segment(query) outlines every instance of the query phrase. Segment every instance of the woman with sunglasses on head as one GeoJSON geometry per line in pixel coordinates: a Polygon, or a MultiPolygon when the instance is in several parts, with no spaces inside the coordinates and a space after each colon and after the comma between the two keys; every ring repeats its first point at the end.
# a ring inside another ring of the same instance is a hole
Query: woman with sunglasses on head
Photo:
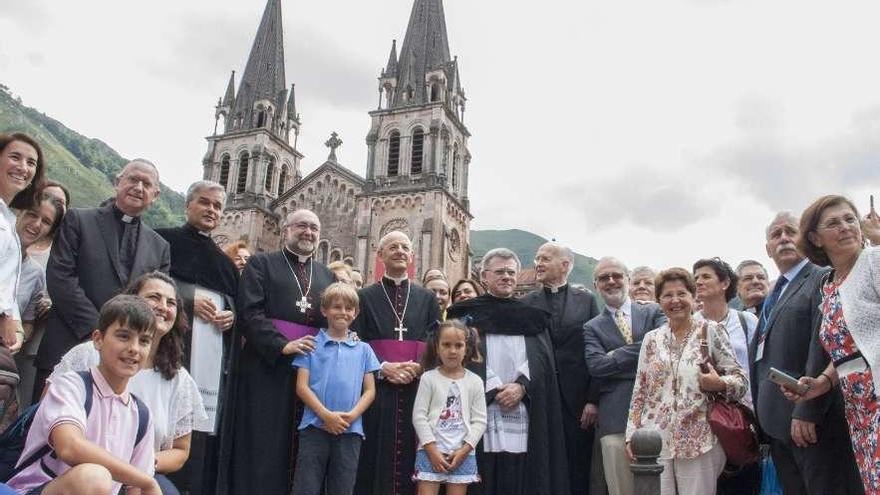
{"type": "Polygon", "coordinates": [[[880,217],[873,208],[861,224],[855,205],[847,197],[828,195],[818,199],[803,212],[800,223],[799,250],[816,265],[833,267],[822,283],[822,319],[817,338],[824,352],[815,352],[818,346],[814,346],[806,368],[816,377],[802,377],[799,382],[809,388],[802,396],[783,387],[783,392],[791,400],[807,400],[824,395],[839,386],[844,399],[844,408],[851,435],[852,446],[866,495],[880,494],[880,406],[877,393],[880,388],[880,341],[877,337],[880,326],[880,248],[880,217]],[[865,248],[866,236],[876,247],[865,248]]]}
{"type": "MultiPolygon", "coordinates": [[[[183,336],[188,330],[186,314],[178,297],[176,284],[169,276],[161,272],[155,271],[143,275],[130,284],[124,293],[141,296],[153,309],[156,319],[156,328],[152,347],[143,368],[130,382],[130,390],[150,407],[154,430],[156,454],[156,478],[164,495],[179,495],[179,491],[165,475],[179,470],[189,457],[191,438],[194,422],[208,419],[198,387],[183,365],[183,336]]],[[[54,369],[53,376],[64,372],[86,370],[98,363],[99,355],[92,342],[88,341],[71,349],[54,369]]]]}

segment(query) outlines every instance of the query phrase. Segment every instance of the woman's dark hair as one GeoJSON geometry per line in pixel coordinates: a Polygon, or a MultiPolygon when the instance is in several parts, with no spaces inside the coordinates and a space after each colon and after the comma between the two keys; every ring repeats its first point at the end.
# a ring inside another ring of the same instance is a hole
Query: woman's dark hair
{"type": "Polygon", "coordinates": [[[729,264],[717,257],[698,260],[693,266],[693,273],[695,277],[697,270],[704,267],[708,267],[713,271],[720,282],[729,282],[725,292],[725,300],[728,302],[736,296],[738,277],[729,264]]]}
{"type": "Polygon", "coordinates": [[[65,202],[66,208],[70,208],[72,206],[71,203],[70,193],[66,186],[62,185],[62,184],[50,179],[46,179],[43,184],[41,191],[44,192],[46,188],[51,187],[56,187],[62,190],[64,194],[65,198],[65,202]]]}
{"type": "Polygon", "coordinates": [[[460,280],[454,284],[450,292],[450,297],[452,302],[455,303],[455,294],[461,285],[470,284],[478,296],[483,295],[485,291],[484,290],[481,284],[474,280],[469,278],[465,278],[460,280]]]}
{"type": "Polygon", "coordinates": [[[29,185],[15,196],[8,206],[17,209],[30,209],[38,200],[38,191],[42,188],[45,181],[45,165],[44,156],[41,148],[37,142],[27,134],[17,132],[10,134],[0,134],[0,153],[4,152],[8,145],[16,141],[25,143],[33,147],[37,153],[37,163],[35,173],[29,185]]]}
{"type": "Polygon", "coordinates": [[[474,329],[467,326],[461,321],[457,319],[451,319],[440,322],[436,329],[430,332],[426,344],[426,348],[421,358],[422,369],[427,370],[435,368],[441,364],[441,362],[438,351],[440,336],[443,330],[447,328],[453,328],[464,332],[466,349],[462,365],[466,368],[469,364],[482,362],[482,358],[479,352],[479,339],[478,332],[474,329]]]}
{"type": "Polygon", "coordinates": [[[675,267],[661,271],[655,278],[655,298],[659,301],[665,284],[676,281],[681,281],[692,296],[695,295],[696,289],[694,279],[690,272],[683,268],[675,267]]]}
{"type": "Polygon", "coordinates": [[[45,202],[47,202],[51,204],[55,212],[54,220],[46,237],[52,238],[57,230],[65,214],[65,208],[59,199],[47,193],[41,193],[39,200],[34,206],[33,208],[37,208],[45,202]]]}
{"type": "Polygon", "coordinates": [[[173,327],[157,343],[158,347],[153,364],[156,371],[160,372],[164,379],[169,380],[173,379],[183,364],[183,337],[189,330],[188,319],[176,284],[172,278],[163,272],[153,271],[139,277],[129,284],[124,293],[137,296],[145,284],[151,280],[159,280],[168,284],[174,289],[177,302],[177,312],[173,327]]]}
{"type": "Polygon", "coordinates": [[[806,208],[800,217],[799,234],[796,244],[799,251],[813,263],[819,266],[830,266],[831,262],[824,250],[813,243],[809,238],[810,233],[815,233],[822,215],[826,209],[835,206],[846,205],[850,207],[857,218],[859,218],[859,213],[854,203],[846,197],[838,195],[826,195],[818,199],[806,208]]]}

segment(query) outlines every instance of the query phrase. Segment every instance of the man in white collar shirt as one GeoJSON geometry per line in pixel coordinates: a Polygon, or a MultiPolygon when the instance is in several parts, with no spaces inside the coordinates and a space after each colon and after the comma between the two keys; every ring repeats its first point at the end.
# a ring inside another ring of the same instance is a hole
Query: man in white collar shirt
{"type": "Polygon", "coordinates": [[[127,164],[117,176],[115,182],[116,197],[103,207],[69,210],[63,219],[52,247],[46,274],[48,293],[53,304],[47,323],[47,329],[39,348],[35,362],[38,371],[34,387],[34,398],[40,398],[45,380],[64,354],[74,346],[88,339],[97,324],[99,308],[140,275],[156,270],[168,273],[170,266],[169,244],[149,227],[140,218],[159,196],[160,184],[158,169],[148,160],[136,159],[127,164]]]}
{"type": "Polygon", "coordinates": [[[572,495],[585,495],[590,492],[591,481],[590,477],[594,436],[591,421],[594,417],[587,408],[591,381],[583,355],[584,342],[583,335],[584,324],[598,314],[598,305],[591,291],[570,286],[567,279],[574,265],[574,256],[570,248],[554,242],[547,242],[539,248],[534,257],[536,280],[541,284],[540,288],[522,297],[521,301],[548,311],[552,316],[552,325],[550,333],[557,369],[562,408],[562,415],[571,491],[572,495]]]}
{"type": "Polygon", "coordinates": [[[369,343],[382,364],[374,403],[363,415],[365,438],[361,451],[355,493],[362,495],[410,495],[415,493],[415,484],[411,478],[415,463],[416,437],[411,418],[419,377],[423,371],[418,361],[426,339],[440,317],[440,310],[433,293],[408,279],[408,269],[413,260],[412,242],[404,232],[393,231],[380,238],[377,255],[384,265],[385,271],[382,280],[359,290],[360,311],[351,328],[356,331],[361,339],[369,343]]]}
{"type": "Polygon", "coordinates": [[[290,492],[293,466],[298,438],[297,430],[302,410],[295,393],[296,377],[292,362],[295,355],[304,355],[314,350],[314,334],[328,323],[320,311],[320,297],[324,290],[336,280],[324,264],[315,261],[313,255],[320,239],[321,223],[312,211],[301,209],[288,214],[282,227],[284,245],[281,250],[253,255],[245,266],[237,293],[238,330],[244,336],[244,346],[232,372],[237,382],[232,406],[235,410],[233,431],[224,431],[221,440],[220,470],[221,477],[231,450],[231,467],[226,485],[232,495],[269,494],[285,494],[290,492]]]}
{"type": "Polygon", "coordinates": [[[609,495],[624,495],[633,493],[633,480],[625,450],[624,435],[642,340],[646,333],[663,325],[667,319],[656,303],[634,303],[629,296],[629,273],[625,265],[615,258],[605,257],[599,261],[594,271],[594,285],[605,302],[604,310],[584,326],[584,356],[591,375],[598,402],[598,416],[596,435],[600,442],[604,469],[609,495]]]}
{"type": "Polygon", "coordinates": [[[767,378],[770,367],[776,368],[795,377],[807,374],[806,366],[811,347],[819,345],[816,337],[821,319],[821,299],[820,284],[825,271],[808,261],[796,248],[795,241],[798,235],[798,218],[789,212],[780,212],[766,228],[766,252],[775,263],[780,275],[771,292],[764,301],[756,333],[749,350],[752,369],[750,374],[755,407],[760,427],[769,438],[772,457],[784,492],[813,495],[862,493],[861,484],[850,444],[841,395],[837,389],[817,399],[796,404],[787,400],[776,385],[767,378]]]}

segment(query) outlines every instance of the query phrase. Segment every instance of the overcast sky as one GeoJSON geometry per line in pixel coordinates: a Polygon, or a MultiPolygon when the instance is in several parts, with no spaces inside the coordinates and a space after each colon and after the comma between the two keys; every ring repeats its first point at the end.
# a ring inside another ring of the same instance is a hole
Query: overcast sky
{"type": "MultiPolygon", "coordinates": [[[[519,228],[555,238],[590,256],[616,255],[630,265],[688,266],[699,257],[721,256],[734,264],[747,257],[765,261],[763,229],[778,209],[800,211],[819,194],[844,193],[866,210],[869,193],[880,195],[880,33],[876,27],[880,6],[876,1],[598,0],[541,1],[445,0],[451,52],[458,55],[468,101],[466,123],[472,133],[470,187],[474,229],[519,228]]],[[[102,139],[125,156],[155,159],[165,182],[179,191],[202,176],[201,162],[214,122],[214,105],[224,91],[231,69],[241,74],[265,4],[264,0],[89,0],[0,0],[0,80],[24,101],[87,136],[102,139]]],[[[298,109],[305,121],[299,143],[305,175],[326,160],[325,139],[336,130],[345,143],[338,152],[341,163],[364,174],[369,111],[378,105],[377,77],[388,56],[392,38],[402,40],[413,0],[283,1],[287,80],[297,85],[298,109]]]]}

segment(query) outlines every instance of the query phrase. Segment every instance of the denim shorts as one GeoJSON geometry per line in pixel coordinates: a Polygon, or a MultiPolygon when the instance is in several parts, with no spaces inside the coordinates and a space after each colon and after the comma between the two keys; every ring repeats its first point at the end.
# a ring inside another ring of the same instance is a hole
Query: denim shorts
{"type": "Polygon", "coordinates": [[[427,454],[423,449],[419,449],[416,454],[415,469],[412,477],[413,481],[425,481],[440,482],[454,484],[468,484],[480,481],[475,454],[472,451],[455,470],[447,473],[439,473],[435,472],[427,454]]]}

